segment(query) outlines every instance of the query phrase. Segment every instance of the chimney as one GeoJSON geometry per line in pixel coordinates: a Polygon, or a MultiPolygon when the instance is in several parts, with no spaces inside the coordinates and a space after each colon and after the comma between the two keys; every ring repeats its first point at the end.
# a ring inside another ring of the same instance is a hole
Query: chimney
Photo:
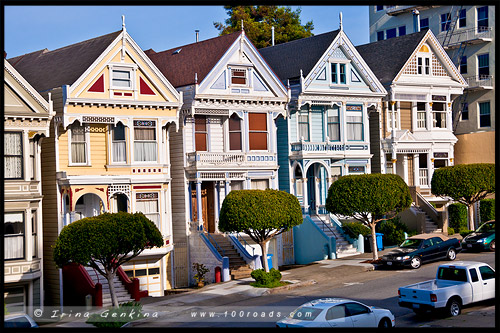
{"type": "Polygon", "coordinates": [[[271,29],[272,31],[272,46],[276,45],[275,44],[275,34],[274,27],[273,25],[271,29]]]}
{"type": "Polygon", "coordinates": [[[417,9],[413,9],[412,11],[413,15],[413,22],[414,32],[420,32],[420,24],[419,11],[417,9]]]}
{"type": "Polygon", "coordinates": [[[199,30],[195,30],[196,36],[196,42],[200,41],[199,40],[199,30]]]}

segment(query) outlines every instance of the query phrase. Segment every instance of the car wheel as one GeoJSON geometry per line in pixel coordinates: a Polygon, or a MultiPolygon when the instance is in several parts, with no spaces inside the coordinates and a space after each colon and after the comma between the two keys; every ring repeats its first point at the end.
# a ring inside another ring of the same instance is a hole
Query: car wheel
{"type": "Polygon", "coordinates": [[[386,318],[383,318],[379,323],[378,328],[392,328],[392,325],[390,319],[386,318]]]}
{"type": "Polygon", "coordinates": [[[460,300],[456,299],[453,299],[449,300],[446,306],[446,315],[448,316],[455,317],[461,314],[461,305],[462,307],[460,300]]]}
{"type": "Polygon", "coordinates": [[[416,269],[420,268],[421,264],[421,259],[418,257],[413,257],[410,262],[410,266],[414,269],[416,269]]]}
{"type": "Polygon", "coordinates": [[[447,255],[447,259],[451,261],[455,260],[456,258],[456,253],[455,249],[451,248],[448,251],[447,255]]]}
{"type": "Polygon", "coordinates": [[[489,249],[490,251],[495,252],[495,240],[494,240],[490,242],[489,249]]]}

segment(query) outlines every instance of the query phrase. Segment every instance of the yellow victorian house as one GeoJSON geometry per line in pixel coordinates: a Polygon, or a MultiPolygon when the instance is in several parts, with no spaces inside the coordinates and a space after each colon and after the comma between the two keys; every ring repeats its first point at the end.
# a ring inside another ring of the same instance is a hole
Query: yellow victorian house
{"type": "Polygon", "coordinates": [[[10,59],[10,63],[44,96],[51,94],[56,114],[51,122],[50,137],[44,141],[42,149],[42,174],[44,199],[43,214],[45,288],[49,304],[63,304],[68,295],[63,296],[63,272],[57,269],[52,259],[53,251],[52,246],[62,228],[73,221],[107,212],[142,212],[157,225],[165,240],[164,247],[145,250],[140,256],[122,267],[129,278],[139,278],[141,290],[148,290],[150,296],[162,296],[165,290],[171,288],[172,235],[169,142],[170,131],[177,131],[179,110],[183,95],[178,93],[126,31],[124,23],[122,30],[52,51],[46,49],[10,59]]]}

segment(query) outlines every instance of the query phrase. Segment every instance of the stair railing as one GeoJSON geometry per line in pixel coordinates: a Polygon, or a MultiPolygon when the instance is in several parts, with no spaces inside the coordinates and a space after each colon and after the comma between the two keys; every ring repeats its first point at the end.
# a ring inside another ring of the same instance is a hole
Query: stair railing
{"type": "Polygon", "coordinates": [[[210,234],[205,228],[206,227],[202,226],[204,233],[207,237],[211,243],[212,243],[222,257],[225,257],[225,253],[224,250],[220,246],[210,234]]]}
{"type": "Polygon", "coordinates": [[[315,216],[322,222],[321,227],[322,231],[326,233],[325,230],[325,228],[329,230],[332,234],[335,239],[337,239],[337,237],[335,231],[322,219],[321,219],[319,215],[313,215],[315,216]]]}
{"type": "Polygon", "coordinates": [[[237,233],[236,235],[236,239],[241,243],[242,240],[244,244],[243,245],[246,250],[247,246],[251,248],[252,250],[252,256],[256,255],[255,254],[255,250],[254,247],[253,247],[242,237],[240,233],[237,233]]]}

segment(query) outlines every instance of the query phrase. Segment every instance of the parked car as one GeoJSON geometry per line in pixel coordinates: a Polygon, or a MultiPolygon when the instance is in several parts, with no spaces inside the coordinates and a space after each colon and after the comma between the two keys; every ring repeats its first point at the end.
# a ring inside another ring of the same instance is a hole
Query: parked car
{"type": "Polygon", "coordinates": [[[389,310],[366,305],[353,300],[336,298],[324,298],[311,301],[304,304],[299,307],[288,317],[277,322],[276,327],[371,327],[390,328],[395,326],[395,317],[389,310]]]}
{"type": "Polygon", "coordinates": [[[461,312],[462,306],[468,304],[485,300],[495,298],[495,271],[488,264],[479,262],[467,261],[445,264],[439,266],[436,275],[436,279],[423,282],[402,287],[398,289],[399,298],[398,302],[400,306],[409,308],[418,314],[423,314],[429,310],[444,310],[446,315],[451,316],[458,316],[461,312]]]}
{"type": "Polygon", "coordinates": [[[391,266],[408,266],[412,268],[417,269],[425,262],[444,259],[455,260],[457,253],[461,251],[460,241],[455,238],[450,238],[441,234],[420,234],[408,238],[397,248],[382,256],[381,261],[384,265],[391,266]]]}
{"type": "Polygon", "coordinates": [[[39,327],[38,325],[29,315],[25,314],[20,314],[14,315],[6,315],[4,319],[4,327],[7,328],[34,328],[39,327]]]}
{"type": "Polygon", "coordinates": [[[463,239],[461,244],[463,249],[472,250],[486,250],[495,251],[495,221],[490,221],[492,222],[487,222],[481,225],[477,230],[472,233],[468,235],[463,239]]]}

